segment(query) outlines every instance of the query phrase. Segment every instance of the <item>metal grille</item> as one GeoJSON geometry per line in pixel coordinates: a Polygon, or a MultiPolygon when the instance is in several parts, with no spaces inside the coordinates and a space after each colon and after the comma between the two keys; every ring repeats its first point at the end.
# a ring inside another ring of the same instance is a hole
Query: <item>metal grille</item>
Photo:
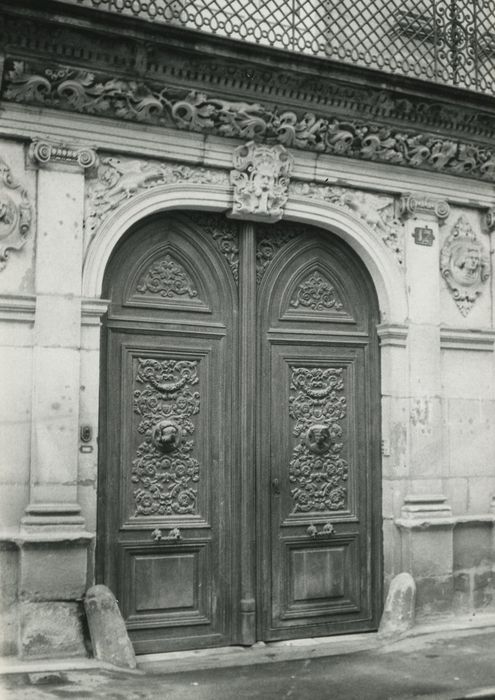
{"type": "Polygon", "coordinates": [[[132,16],[145,20],[171,24],[295,52],[330,58],[347,63],[489,93],[495,93],[495,0],[63,0],[69,3],[132,16]]]}

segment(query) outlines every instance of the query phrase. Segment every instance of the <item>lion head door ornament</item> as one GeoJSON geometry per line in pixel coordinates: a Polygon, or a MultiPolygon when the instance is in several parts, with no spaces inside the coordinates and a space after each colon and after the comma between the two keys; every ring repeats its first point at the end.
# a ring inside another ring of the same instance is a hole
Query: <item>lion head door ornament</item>
{"type": "Polygon", "coordinates": [[[441,251],[440,263],[441,273],[445,280],[460,311],[464,316],[468,314],[477,298],[482,293],[483,287],[489,277],[489,261],[481,241],[475,233],[467,219],[461,216],[456,223],[445,241],[441,251]]]}
{"type": "Polygon", "coordinates": [[[167,453],[173,452],[175,450],[179,448],[182,438],[182,430],[178,424],[169,420],[162,420],[153,427],[152,434],[152,441],[155,446],[160,452],[167,453]]]}
{"type": "Polygon", "coordinates": [[[275,222],[281,219],[283,215],[283,210],[288,198],[289,177],[293,164],[293,158],[283,145],[269,146],[250,142],[235,149],[233,155],[233,164],[235,169],[231,171],[230,180],[234,188],[233,199],[232,217],[254,220],[275,222]]]}

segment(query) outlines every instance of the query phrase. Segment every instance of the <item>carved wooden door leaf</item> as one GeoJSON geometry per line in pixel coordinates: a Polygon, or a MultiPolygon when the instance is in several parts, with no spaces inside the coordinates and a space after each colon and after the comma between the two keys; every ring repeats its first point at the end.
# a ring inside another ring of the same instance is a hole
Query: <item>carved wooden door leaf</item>
{"type": "Polygon", "coordinates": [[[374,293],[365,271],[344,244],[319,230],[293,224],[248,225],[213,214],[151,218],[128,236],[109,263],[105,293],[113,300],[105,327],[102,402],[102,436],[98,559],[99,575],[116,593],[137,652],[147,652],[320,635],[376,628],[379,610],[381,571],[380,562],[377,385],[374,293]]]}

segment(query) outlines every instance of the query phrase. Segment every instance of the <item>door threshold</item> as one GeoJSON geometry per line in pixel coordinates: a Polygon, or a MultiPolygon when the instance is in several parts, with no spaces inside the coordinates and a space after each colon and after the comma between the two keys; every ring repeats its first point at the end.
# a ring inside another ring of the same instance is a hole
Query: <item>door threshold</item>
{"type": "Polygon", "coordinates": [[[144,672],[158,675],[186,671],[251,665],[348,654],[377,648],[379,644],[377,632],[359,634],[339,635],[329,637],[309,638],[272,642],[258,642],[251,647],[233,646],[204,649],[141,655],[137,657],[138,668],[144,672]]]}

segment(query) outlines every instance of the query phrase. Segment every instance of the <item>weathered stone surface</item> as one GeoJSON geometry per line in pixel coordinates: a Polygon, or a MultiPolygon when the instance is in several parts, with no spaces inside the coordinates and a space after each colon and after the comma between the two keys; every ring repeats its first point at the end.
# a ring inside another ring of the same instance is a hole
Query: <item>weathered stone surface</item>
{"type": "Polygon", "coordinates": [[[25,602],[20,605],[21,629],[21,654],[25,657],[45,657],[56,656],[60,657],[79,656],[86,656],[80,605],[75,602],[71,603],[55,601],[47,602],[25,602]]]}
{"type": "Polygon", "coordinates": [[[18,581],[18,552],[17,548],[9,543],[4,542],[0,544],[0,656],[17,655],[18,625],[17,595],[18,581]]]}
{"type": "Polygon", "coordinates": [[[409,573],[403,572],[394,577],[390,586],[379,628],[379,635],[388,637],[397,636],[406,632],[414,625],[415,613],[415,608],[416,586],[413,578],[409,573]]]}
{"type": "Polygon", "coordinates": [[[132,669],[136,668],[136,661],[134,651],[115,597],[108,587],[101,585],[95,585],[87,591],[84,602],[94,655],[102,661],[118,666],[132,669]]]}

